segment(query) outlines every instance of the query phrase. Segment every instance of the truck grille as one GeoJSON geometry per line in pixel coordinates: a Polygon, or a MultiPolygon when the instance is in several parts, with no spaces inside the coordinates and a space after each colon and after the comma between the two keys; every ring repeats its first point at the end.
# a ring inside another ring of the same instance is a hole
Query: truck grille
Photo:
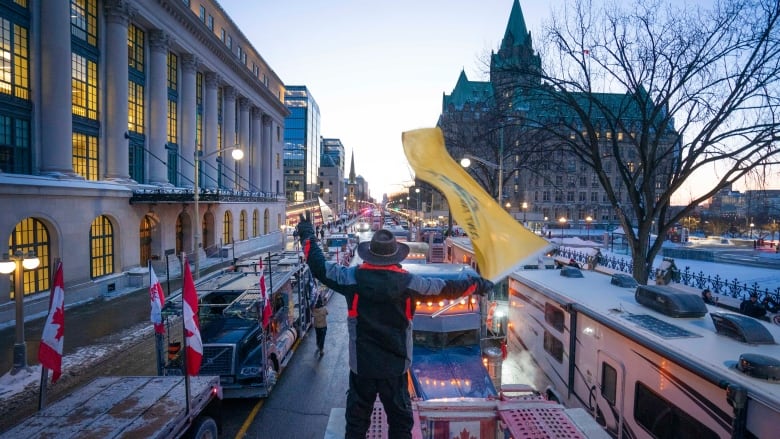
{"type": "Polygon", "coordinates": [[[201,364],[200,375],[215,375],[219,376],[230,375],[235,375],[234,366],[234,345],[204,345],[203,359],[201,364]]]}

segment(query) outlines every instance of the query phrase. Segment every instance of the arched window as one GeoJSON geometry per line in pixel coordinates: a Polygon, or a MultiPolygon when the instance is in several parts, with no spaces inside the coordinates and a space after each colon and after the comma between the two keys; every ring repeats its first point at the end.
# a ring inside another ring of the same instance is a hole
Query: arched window
{"type": "MultiPolygon", "coordinates": [[[[48,231],[42,222],[34,218],[28,217],[17,224],[8,241],[8,252],[10,256],[20,250],[25,255],[33,250],[40,261],[39,267],[34,270],[24,270],[23,280],[24,288],[23,295],[28,295],[43,291],[50,290],[50,280],[49,276],[50,268],[50,252],[48,231]]],[[[14,298],[15,292],[13,282],[11,282],[11,298],[14,298]]]]}
{"type": "Polygon", "coordinates": [[[114,272],[114,256],[113,227],[109,219],[104,216],[100,216],[94,219],[90,228],[90,275],[92,279],[102,276],[110,274],[114,272]]]}
{"type": "Polygon", "coordinates": [[[269,231],[270,213],[268,209],[266,209],[265,208],[263,222],[264,220],[263,230],[263,234],[266,235],[270,232],[269,231]]]}
{"type": "Polygon", "coordinates": [[[184,229],[182,221],[182,216],[181,214],[177,217],[176,226],[176,248],[175,246],[176,255],[180,255],[183,250],[184,234],[184,229]]]}
{"type": "Polygon", "coordinates": [[[257,209],[253,210],[252,230],[253,237],[255,237],[259,236],[259,213],[257,209]]]}
{"type": "Polygon", "coordinates": [[[240,211],[239,235],[239,239],[242,241],[247,239],[246,224],[246,219],[247,215],[245,210],[240,211]]]}
{"type": "Polygon", "coordinates": [[[223,244],[228,244],[232,242],[232,216],[230,211],[225,211],[224,217],[223,232],[223,244]]]}
{"type": "Polygon", "coordinates": [[[142,220],[139,232],[140,244],[140,266],[147,266],[148,262],[152,254],[151,243],[152,245],[152,220],[147,214],[142,220]]]}

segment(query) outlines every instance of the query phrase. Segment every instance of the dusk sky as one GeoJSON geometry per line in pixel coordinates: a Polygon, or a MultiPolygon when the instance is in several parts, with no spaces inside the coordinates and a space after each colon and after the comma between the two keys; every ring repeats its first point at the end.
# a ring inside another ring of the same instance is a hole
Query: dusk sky
{"type": "MultiPolygon", "coordinates": [[[[390,2],[355,0],[298,0],[293,2],[230,0],[218,0],[263,58],[287,85],[306,85],[319,106],[321,114],[321,136],[328,138],[339,138],[345,146],[348,160],[354,150],[356,172],[367,180],[373,197],[381,199],[383,193],[399,191],[414,178],[402,149],[401,132],[417,128],[434,127],[440,114],[443,93],[451,93],[462,69],[471,80],[486,80],[486,68],[479,60],[491,51],[499,48],[514,0],[401,0],[390,2]]],[[[550,6],[560,4],[562,0],[521,2],[527,26],[533,35],[550,13],[550,6]]]]}
{"type": "MultiPolygon", "coordinates": [[[[440,114],[443,94],[452,92],[462,69],[470,80],[487,80],[486,67],[481,60],[492,51],[497,51],[506,28],[513,0],[401,0],[393,1],[337,0],[298,0],[294,2],[230,0],[218,0],[255,48],[286,85],[306,85],[321,110],[321,136],[341,139],[349,158],[354,150],[356,172],[367,180],[373,197],[381,200],[382,193],[394,193],[411,184],[414,175],[404,156],[400,133],[417,128],[434,127],[440,114]]],[[[527,26],[538,49],[543,24],[551,19],[552,9],[560,9],[565,0],[520,1],[527,26]]],[[[696,190],[693,180],[672,202],[685,203],[696,190]]]]}

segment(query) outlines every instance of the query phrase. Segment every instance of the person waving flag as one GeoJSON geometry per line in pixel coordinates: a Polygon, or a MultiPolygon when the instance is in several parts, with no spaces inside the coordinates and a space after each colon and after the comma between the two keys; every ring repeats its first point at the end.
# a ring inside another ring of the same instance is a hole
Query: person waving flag
{"type": "Polygon", "coordinates": [[[185,259],[184,263],[183,302],[183,314],[184,332],[186,347],[186,373],[191,376],[198,375],[202,359],[203,351],[203,347],[199,328],[198,309],[198,298],[194,283],[188,262],[185,259]]]}

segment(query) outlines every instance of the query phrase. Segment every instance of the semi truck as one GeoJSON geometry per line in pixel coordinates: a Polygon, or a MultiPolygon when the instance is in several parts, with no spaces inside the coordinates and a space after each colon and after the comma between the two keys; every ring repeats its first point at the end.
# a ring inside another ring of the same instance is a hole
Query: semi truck
{"type": "Polygon", "coordinates": [[[113,376],[98,378],[38,412],[3,434],[5,438],[55,438],[60,439],[79,438],[140,438],[163,439],[179,438],[185,436],[196,439],[209,439],[217,437],[221,428],[221,418],[220,414],[222,394],[218,376],[197,376],[189,378],[189,391],[184,376],[145,376],[125,377],[113,376]]]}

